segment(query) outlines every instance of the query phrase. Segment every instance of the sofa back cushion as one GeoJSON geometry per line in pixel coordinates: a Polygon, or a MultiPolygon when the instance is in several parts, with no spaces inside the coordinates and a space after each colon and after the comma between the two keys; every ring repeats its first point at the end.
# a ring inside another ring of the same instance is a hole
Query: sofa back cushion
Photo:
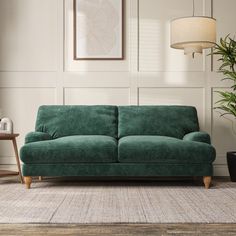
{"type": "Polygon", "coordinates": [[[156,135],[173,137],[182,139],[184,135],[190,132],[197,131],[199,130],[199,126],[196,108],[189,106],[120,106],[118,109],[118,137],[120,138],[125,136],[134,135],[156,135]]]}
{"type": "Polygon", "coordinates": [[[72,135],[105,135],[117,138],[117,106],[83,106],[53,105],[50,106],[41,106],[38,111],[37,119],[36,124],[36,131],[39,131],[48,133],[54,138],[72,135]]]}

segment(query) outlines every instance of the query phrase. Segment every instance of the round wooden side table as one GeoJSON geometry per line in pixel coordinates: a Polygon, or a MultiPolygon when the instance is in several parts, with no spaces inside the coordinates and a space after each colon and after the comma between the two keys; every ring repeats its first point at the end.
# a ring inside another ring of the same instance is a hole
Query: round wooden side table
{"type": "Polygon", "coordinates": [[[16,140],[16,136],[17,137],[20,135],[15,133],[11,134],[6,134],[0,133],[0,140],[8,140],[12,141],[15,154],[16,161],[18,169],[18,171],[1,170],[0,171],[0,177],[11,176],[19,175],[21,183],[24,183],[23,177],[22,176],[20,162],[18,152],[16,140]]]}

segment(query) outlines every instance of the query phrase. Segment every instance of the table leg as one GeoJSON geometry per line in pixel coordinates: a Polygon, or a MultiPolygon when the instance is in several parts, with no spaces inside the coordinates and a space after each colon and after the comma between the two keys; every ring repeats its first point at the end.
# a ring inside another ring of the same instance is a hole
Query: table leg
{"type": "Polygon", "coordinates": [[[19,158],[17,146],[16,139],[14,138],[12,139],[15,155],[18,169],[21,182],[23,185],[24,182],[21,171],[21,168],[19,158]]]}

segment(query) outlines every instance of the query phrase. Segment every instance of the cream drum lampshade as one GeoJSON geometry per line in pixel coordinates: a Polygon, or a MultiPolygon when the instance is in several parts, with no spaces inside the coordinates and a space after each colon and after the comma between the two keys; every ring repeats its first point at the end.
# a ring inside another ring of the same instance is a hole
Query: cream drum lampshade
{"type": "Polygon", "coordinates": [[[192,54],[194,57],[194,53],[202,53],[202,50],[205,49],[210,48],[214,46],[216,41],[216,21],[213,17],[197,16],[193,16],[189,17],[184,17],[175,19],[171,21],[170,29],[171,37],[171,47],[177,49],[183,49],[185,54],[192,54]]]}

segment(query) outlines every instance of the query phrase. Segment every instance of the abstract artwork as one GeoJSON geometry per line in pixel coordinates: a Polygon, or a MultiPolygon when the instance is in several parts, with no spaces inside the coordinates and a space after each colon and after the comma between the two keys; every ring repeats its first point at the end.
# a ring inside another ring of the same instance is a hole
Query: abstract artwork
{"type": "Polygon", "coordinates": [[[124,12],[123,7],[123,0],[74,0],[74,60],[120,60],[124,58],[123,51],[123,16],[124,12]]]}

